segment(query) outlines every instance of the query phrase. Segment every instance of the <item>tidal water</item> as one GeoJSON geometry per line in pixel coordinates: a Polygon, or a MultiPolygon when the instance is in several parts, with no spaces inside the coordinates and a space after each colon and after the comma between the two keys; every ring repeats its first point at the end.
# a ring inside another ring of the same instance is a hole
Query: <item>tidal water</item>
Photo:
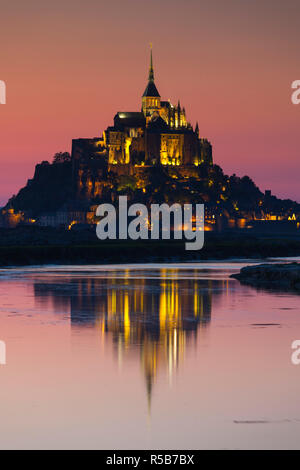
{"type": "Polygon", "coordinates": [[[244,286],[228,276],[249,263],[236,261],[154,265],[56,266],[0,269],[0,339],[6,347],[6,364],[0,365],[0,449],[214,449],[300,449],[300,366],[291,364],[292,342],[300,337],[300,323],[299,296],[290,293],[266,291],[244,286]]]}

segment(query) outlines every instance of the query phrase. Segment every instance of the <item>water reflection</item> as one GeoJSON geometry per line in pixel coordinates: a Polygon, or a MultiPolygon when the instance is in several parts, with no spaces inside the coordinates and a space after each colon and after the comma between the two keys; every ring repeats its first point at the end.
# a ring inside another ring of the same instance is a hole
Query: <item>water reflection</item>
{"type": "Polygon", "coordinates": [[[99,337],[111,336],[119,362],[123,359],[129,351],[139,356],[146,383],[148,402],[150,407],[152,387],[159,369],[166,369],[170,379],[184,355],[186,348],[195,341],[199,330],[205,330],[211,321],[212,293],[217,297],[223,292],[228,282],[206,279],[199,279],[199,270],[184,272],[176,270],[160,269],[150,277],[135,273],[131,270],[124,270],[123,275],[110,273],[109,277],[86,276],[64,277],[59,279],[47,278],[42,281],[34,281],[34,294],[42,303],[52,300],[55,311],[70,309],[72,329],[80,329],[90,327],[99,329],[99,337]]]}
{"type": "Polygon", "coordinates": [[[207,449],[230,448],[249,449],[273,448],[299,449],[300,395],[299,368],[291,363],[291,343],[300,336],[299,297],[291,294],[263,292],[242,285],[228,276],[243,266],[235,263],[199,264],[165,266],[56,266],[21,268],[0,271],[0,323],[1,339],[7,343],[7,365],[1,368],[0,423],[1,448],[133,449],[207,449]],[[151,415],[147,411],[147,395],[151,415]]]}

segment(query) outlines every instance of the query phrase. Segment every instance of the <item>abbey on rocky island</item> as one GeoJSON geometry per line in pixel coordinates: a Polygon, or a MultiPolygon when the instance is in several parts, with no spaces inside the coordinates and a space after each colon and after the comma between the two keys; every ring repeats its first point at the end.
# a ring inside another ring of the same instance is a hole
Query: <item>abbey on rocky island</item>
{"type": "Polygon", "coordinates": [[[141,111],[137,112],[118,112],[114,118],[114,125],[107,128],[103,133],[102,138],[82,139],[73,140],[72,150],[73,174],[77,181],[78,190],[90,184],[93,195],[97,195],[97,180],[103,178],[105,170],[120,175],[141,175],[147,168],[157,165],[161,165],[168,169],[177,169],[180,177],[197,177],[197,167],[203,164],[209,165],[213,164],[212,155],[212,146],[208,140],[199,136],[198,122],[194,128],[187,120],[185,108],[181,106],[179,101],[175,107],[170,101],[162,101],[155,83],[152,53],[151,49],[149,74],[146,88],[142,96],[141,111]]]}

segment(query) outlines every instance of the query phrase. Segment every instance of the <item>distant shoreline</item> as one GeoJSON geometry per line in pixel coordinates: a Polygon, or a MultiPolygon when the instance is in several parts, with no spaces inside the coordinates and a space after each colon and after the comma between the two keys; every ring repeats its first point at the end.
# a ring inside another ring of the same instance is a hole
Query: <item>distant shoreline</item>
{"type": "Polygon", "coordinates": [[[199,251],[185,251],[184,241],[165,240],[159,241],[109,241],[98,241],[93,231],[81,232],[66,231],[57,229],[33,229],[29,227],[21,227],[17,229],[0,229],[0,267],[52,264],[95,264],[128,263],[186,262],[208,260],[247,259],[265,259],[271,257],[281,257],[300,256],[300,235],[283,234],[269,235],[264,234],[250,235],[246,233],[206,233],[204,248],[199,251]]]}

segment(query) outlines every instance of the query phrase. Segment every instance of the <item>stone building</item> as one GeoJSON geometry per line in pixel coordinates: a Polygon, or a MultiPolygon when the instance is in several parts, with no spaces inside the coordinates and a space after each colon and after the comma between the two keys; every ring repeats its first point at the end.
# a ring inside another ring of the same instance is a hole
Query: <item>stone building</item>
{"type": "Polygon", "coordinates": [[[141,111],[137,112],[117,112],[114,118],[114,124],[105,130],[102,137],[89,139],[79,139],[73,140],[72,152],[73,172],[74,179],[78,192],[81,188],[90,189],[92,195],[99,196],[103,185],[98,183],[106,179],[107,173],[112,172],[117,174],[134,175],[140,167],[149,167],[155,165],[161,165],[167,167],[176,167],[183,177],[195,176],[196,167],[202,164],[212,165],[212,146],[208,140],[199,136],[198,122],[194,129],[187,120],[185,108],[181,106],[180,102],[175,106],[169,101],[163,101],[155,84],[152,51],[151,49],[149,74],[146,88],[142,96],[141,111]]]}

